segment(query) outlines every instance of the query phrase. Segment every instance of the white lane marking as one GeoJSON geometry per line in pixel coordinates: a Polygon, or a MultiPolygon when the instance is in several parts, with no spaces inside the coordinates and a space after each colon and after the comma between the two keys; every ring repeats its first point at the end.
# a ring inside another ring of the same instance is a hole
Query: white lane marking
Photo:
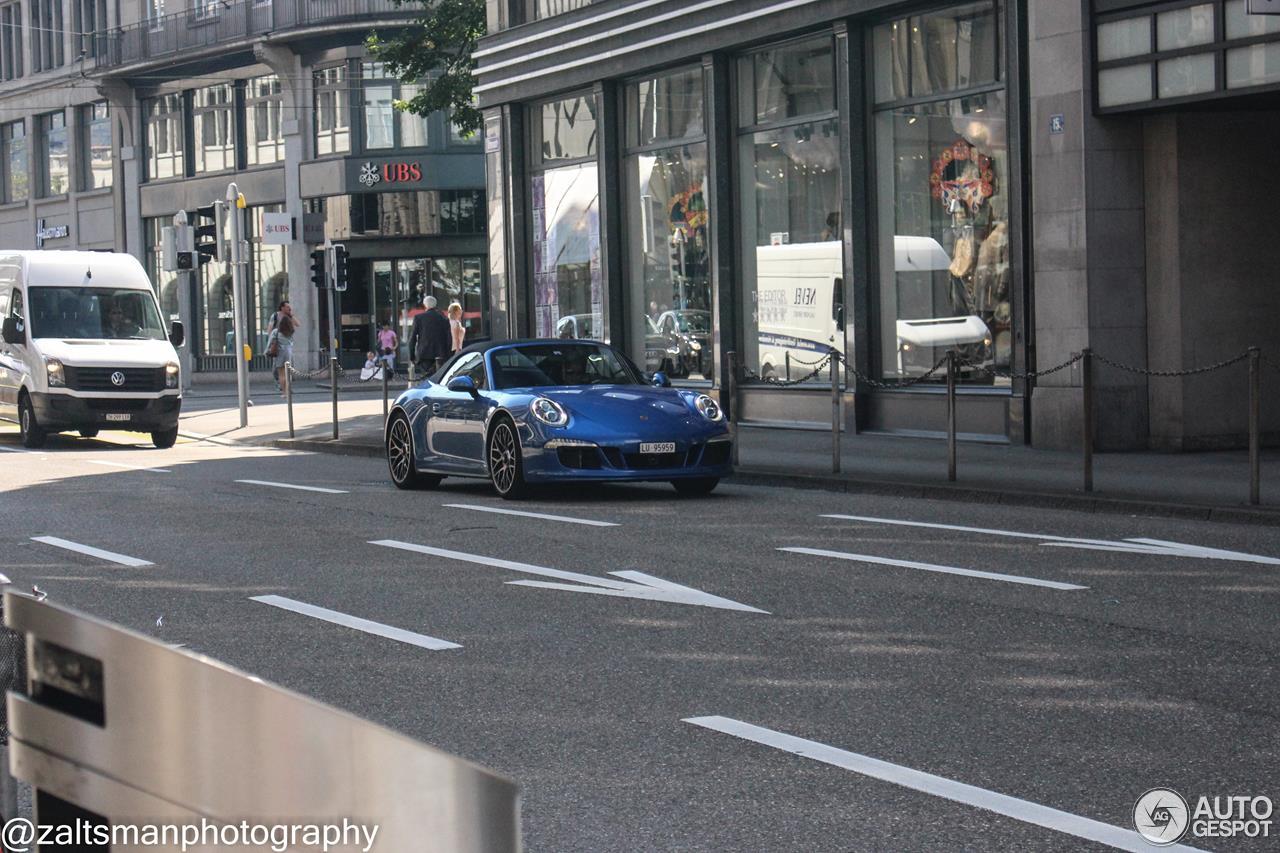
{"type": "Polygon", "coordinates": [[[357,630],[416,646],[433,650],[442,650],[462,648],[459,644],[375,622],[317,606],[276,595],[254,596],[251,600],[357,630]]]}
{"type": "Polygon", "coordinates": [[[857,562],[863,562],[992,580],[1043,587],[1059,590],[1082,590],[1088,587],[1054,581],[954,567],[834,551],[801,547],[784,547],[777,550],[794,553],[828,557],[857,562]]]}
{"type": "Polygon", "coordinates": [[[136,466],[122,463],[103,460],[86,460],[92,464],[95,464],[128,470],[139,471],[144,471],[158,473],[171,473],[171,470],[167,469],[136,466]]]}
{"type": "Polygon", "coordinates": [[[371,544],[499,568],[522,573],[552,578],[571,583],[557,583],[542,581],[509,581],[511,585],[530,586],[549,589],[651,600],[757,613],[767,612],[689,587],[681,585],[637,571],[614,571],[609,574],[626,580],[615,580],[427,546],[393,540],[376,540],[371,544]]]}
{"type": "Polygon", "coordinates": [[[507,509],[477,505],[457,504],[445,504],[444,507],[458,508],[493,513],[533,518],[601,527],[620,526],[615,523],[548,514],[507,509]]]}
{"type": "Polygon", "coordinates": [[[34,541],[95,557],[122,565],[134,567],[151,566],[151,562],[77,543],[57,537],[49,536],[30,537],[34,541]]]}
{"type": "Polygon", "coordinates": [[[29,453],[33,451],[22,448],[11,447],[4,445],[0,445],[0,451],[16,453],[29,453]]]}
{"type": "MultiPolygon", "coordinates": [[[[684,722],[855,772],[869,777],[924,793],[993,812],[1024,822],[1134,853],[1148,853],[1154,848],[1139,833],[1032,802],[834,747],[721,716],[687,717],[684,722]]],[[[1159,848],[1182,853],[1199,853],[1198,849],[1179,844],[1159,848]]]]}
{"type": "Polygon", "coordinates": [[[1147,554],[1166,556],[1249,562],[1271,565],[1280,565],[1280,559],[1240,552],[1205,547],[1165,540],[1145,538],[1131,538],[1121,541],[1070,537],[1010,531],[997,529],[842,514],[825,514],[819,517],[881,524],[947,530],[1038,540],[1047,546],[1147,554]]]}
{"type": "Polygon", "coordinates": [[[277,482],[243,479],[239,479],[234,481],[239,483],[289,489],[300,490],[331,494],[348,494],[348,491],[327,488],[281,483],[277,482]]]}

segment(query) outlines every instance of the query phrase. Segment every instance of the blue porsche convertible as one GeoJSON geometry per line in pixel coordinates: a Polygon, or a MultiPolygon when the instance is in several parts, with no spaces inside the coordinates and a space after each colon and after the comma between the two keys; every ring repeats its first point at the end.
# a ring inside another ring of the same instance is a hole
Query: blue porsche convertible
{"type": "Polygon", "coordinates": [[[682,495],[708,494],[732,469],[728,426],[717,401],[697,391],[671,388],[662,373],[649,382],[630,360],[609,345],[587,340],[533,340],[472,345],[456,354],[433,376],[397,397],[386,424],[385,442],[391,478],[400,489],[433,487],[447,476],[487,478],[504,499],[522,496],[530,484],[575,481],[669,481],[682,495]]]}

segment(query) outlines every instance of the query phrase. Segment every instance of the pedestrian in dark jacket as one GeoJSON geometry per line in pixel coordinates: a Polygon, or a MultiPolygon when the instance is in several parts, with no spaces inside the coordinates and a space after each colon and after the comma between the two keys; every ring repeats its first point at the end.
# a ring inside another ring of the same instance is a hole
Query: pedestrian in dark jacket
{"type": "Polygon", "coordinates": [[[426,296],[423,301],[423,305],[426,310],[414,317],[410,345],[417,366],[428,376],[435,373],[438,368],[451,354],[452,335],[448,318],[437,307],[437,301],[434,296],[426,296]]]}

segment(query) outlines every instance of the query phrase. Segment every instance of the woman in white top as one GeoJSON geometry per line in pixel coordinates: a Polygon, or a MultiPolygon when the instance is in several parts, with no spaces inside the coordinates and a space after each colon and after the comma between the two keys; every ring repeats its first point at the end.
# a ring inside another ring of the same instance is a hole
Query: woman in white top
{"type": "Polygon", "coordinates": [[[449,306],[447,311],[451,330],[452,352],[459,352],[463,347],[463,342],[465,333],[465,329],[462,323],[462,306],[457,302],[453,302],[449,306]]]}

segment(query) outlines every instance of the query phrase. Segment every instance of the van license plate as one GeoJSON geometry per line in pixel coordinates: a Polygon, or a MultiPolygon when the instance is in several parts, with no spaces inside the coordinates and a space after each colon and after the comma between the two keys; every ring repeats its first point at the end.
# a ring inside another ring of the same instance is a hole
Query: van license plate
{"type": "Polygon", "coordinates": [[[131,414],[125,413],[108,413],[104,415],[106,421],[115,422],[126,422],[131,420],[131,414]]]}
{"type": "Polygon", "coordinates": [[[675,452],[676,447],[674,442],[667,442],[663,443],[641,443],[639,449],[640,454],[667,454],[675,452]]]}

